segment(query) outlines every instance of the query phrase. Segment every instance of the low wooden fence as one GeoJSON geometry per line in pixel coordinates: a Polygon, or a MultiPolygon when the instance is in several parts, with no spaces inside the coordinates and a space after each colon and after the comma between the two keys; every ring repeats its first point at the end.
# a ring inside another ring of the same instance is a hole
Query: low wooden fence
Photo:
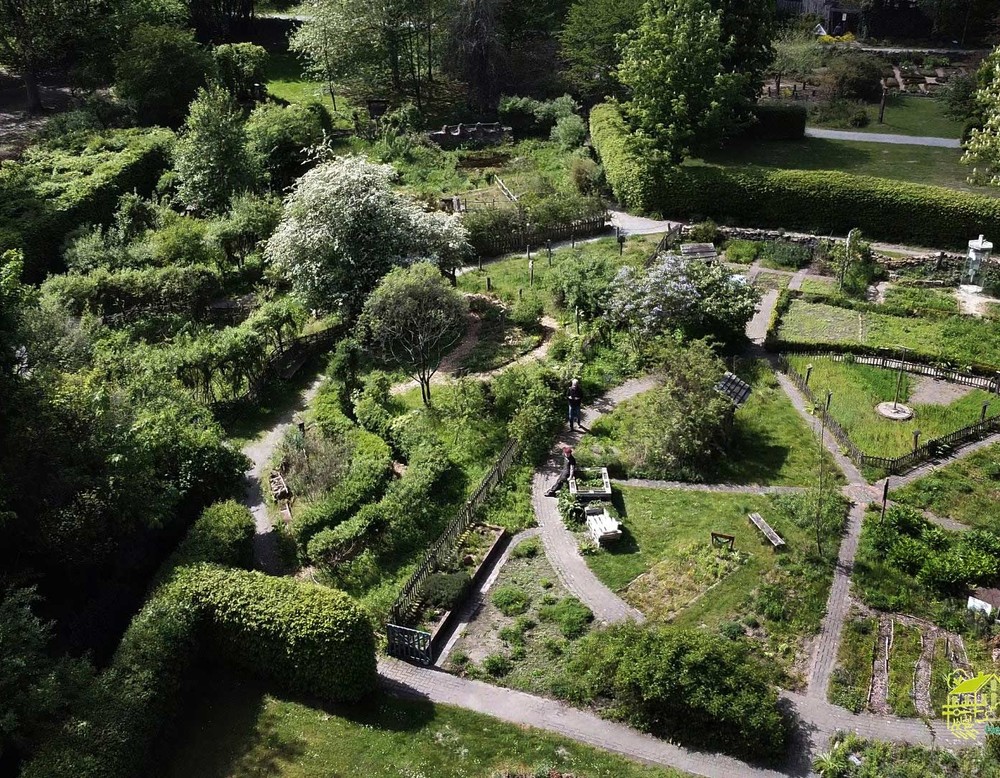
{"type": "Polygon", "coordinates": [[[667,251],[680,242],[682,229],[682,225],[678,223],[664,234],[645,262],[647,267],[651,266],[656,260],[659,255],[667,251]]]}
{"type": "Polygon", "coordinates": [[[902,473],[923,462],[934,458],[956,446],[983,438],[1000,430],[1000,415],[995,415],[926,442],[908,453],[895,458],[870,455],[860,450],[851,440],[847,433],[826,409],[825,401],[816,397],[806,382],[805,378],[792,367],[784,355],[778,355],[778,366],[814,405],[818,416],[854,463],[860,467],[868,466],[880,469],[891,475],[902,473]]]}
{"type": "Polygon", "coordinates": [[[610,220],[610,215],[605,213],[595,217],[570,221],[545,228],[518,231],[486,241],[479,247],[481,256],[489,258],[500,256],[507,253],[524,251],[529,247],[543,247],[547,241],[559,241],[592,236],[606,231],[610,220]]]}
{"type": "Polygon", "coordinates": [[[500,483],[513,464],[518,450],[517,442],[512,439],[507,443],[496,462],[458,514],[430,548],[418,568],[406,583],[390,611],[390,626],[402,626],[415,617],[417,608],[421,605],[421,585],[425,579],[437,569],[444,554],[453,549],[459,538],[474,522],[478,512],[495,487],[500,483]]]}

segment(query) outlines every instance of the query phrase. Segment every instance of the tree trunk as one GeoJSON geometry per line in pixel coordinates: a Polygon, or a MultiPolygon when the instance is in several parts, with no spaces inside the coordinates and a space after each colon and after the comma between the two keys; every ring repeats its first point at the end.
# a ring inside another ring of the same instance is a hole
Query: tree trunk
{"type": "Polygon", "coordinates": [[[27,99],[27,108],[30,113],[38,113],[42,111],[42,105],[40,92],[36,74],[33,69],[29,67],[23,75],[23,79],[26,91],[27,99]]]}

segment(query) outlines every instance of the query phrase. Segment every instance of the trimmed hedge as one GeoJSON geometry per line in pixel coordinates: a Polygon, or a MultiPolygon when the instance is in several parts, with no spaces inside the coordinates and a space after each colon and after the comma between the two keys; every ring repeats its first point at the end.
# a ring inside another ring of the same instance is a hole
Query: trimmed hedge
{"type": "Polygon", "coordinates": [[[617,107],[606,104],[595,107],[591,113],[591,136],[604,165],[606,177],[618,199],[630,210],[664,213],[673,217],[710,216],[726,223],[805,229],[819,234],[844,233],[857,226],[870,238],[941,248],[964,248],[970,235],[1000,233],[1000,199],[943,188],[830,171],[779,170],[760,168],[729,169],[707,166],[670,167],[650,154],[641,155],[617,107]]]}
{"type": "Polygon", "coordinates": [[[45,288],[61,299],[72,314],[79,316],[87,309],[102,315],[120,315],[128,320],[147,313],[181,313],[194,317],[223,291],[222,277],[217,269],[208,266],[196,265],[186,267],[172,266],[159,268],[133,269],[114,272],[102,267],[86,274],[64,274],[52,277],[45,284],[45,288]]]}
{"type": "Polygon", "coordinates": [[[787,140],[800,139],[804,137],[808,113],[804,104],[775,101],[760,101],[754,109],[756,121],[748,128],[747,136],[762,140],[787,140]]]}
{"type": "Polygon", "coordinates": [[[224,659],[296,692],[314,694],[332,701],[355,701],[374,689],[376,679],[374,638],[371,626],[352,599],[340,592],[297,581],[203,563],[216,562],[227,564],[248,559],[255,526],[250,511],[232,501],[209,506],[158,574],[160,584],[129,627],[108,669],[98,678],[69,722],[24,766],[23,778],[125,778],[150,774],[183,704],[201,649],[220,651],[224,659]]]}
{"type": "Polygon", "coordinates": [[[151,193],[159,177],[168,166],[174,135],[167,129],[109,131],[94,135],[80,135],[61,140],[62,146],[44,145],[29,148],[20,160],[0,163],[0,253],[8,249],[22,248],[26,257],[25,276],[28,281],[40,282],[48,273],[62,269],[61,249],[63,241],[70,232],[84,224],[105,224],[111,221],[121,194],[136,191],[143,196],[151,193]]]}
{"type": "Polygon", "coordinates": [[[371,625],[355,601],[343,592],[286,578],[273,577],[259,572],[227,569],[204,565],[182,571],[177,579],[206,617],[212,652],[255,675],[277,682],[283,689],[336,702],[356,702],[374,690],[377,679],[374,636],[371,625]]]}

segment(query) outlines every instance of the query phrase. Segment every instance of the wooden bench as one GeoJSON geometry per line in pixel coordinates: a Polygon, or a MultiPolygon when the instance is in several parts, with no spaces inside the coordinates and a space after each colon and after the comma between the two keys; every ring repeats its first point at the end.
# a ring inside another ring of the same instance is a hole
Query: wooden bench
{"type": "Polygon", "coordinates": [[[775,549],[785,546],[785,542],[763,518],[759,513],[749,513],[748,516],[751,521],[767,538],[775,549]]]}

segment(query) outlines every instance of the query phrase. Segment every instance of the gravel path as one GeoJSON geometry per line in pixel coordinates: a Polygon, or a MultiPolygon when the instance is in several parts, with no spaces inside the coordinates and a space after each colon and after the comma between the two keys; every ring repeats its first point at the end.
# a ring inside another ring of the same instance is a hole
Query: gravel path
{"type": "Polygon", "coordinates": [[[818,128],[806,128],[805,137],[811,138],[897,145],[908,145],[947,148],[961,148],[961,143],[958,139],[924,136],[913,136],[893,134],[860,132],[822,129],[818,128]]]}

